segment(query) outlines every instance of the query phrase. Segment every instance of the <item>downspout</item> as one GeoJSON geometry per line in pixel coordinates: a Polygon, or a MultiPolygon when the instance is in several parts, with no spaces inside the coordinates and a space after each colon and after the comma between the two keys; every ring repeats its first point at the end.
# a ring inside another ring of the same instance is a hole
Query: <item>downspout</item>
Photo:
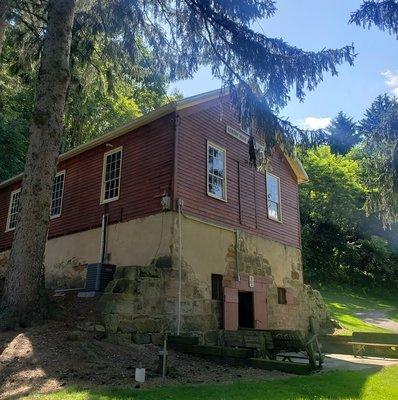
{"type": "Polygon", "coordinates": [[[178,210],[178,289],[177,312],[177,325],[176,327],[177,335],[180,335],[181,327],[181,312],[182,290],[182,222],[182,215],[183,199],[177,199],[178,191],[178,186],[177,182],[178,174],[178,152],[179,136],[180,116],[175,112],[174,139],[174,158],[172,190],[172,207],[173,211],[178,210]]]}
{"type": "Polygon", "coordinates": [[[182,229],[181,225],[182,221],[181,215],[182,217],[183,200],[178,198],[178,220],[179,234],[178,269],[178,293],[177,316],[177,335],[180,335],[181,323],[181,308],[182,288],[182,229]]]}
{"type": "Polygon", "coordinates": [[[171,197],[172,210],[175,211],[177,210],[177,201],[178,187],[177,183],[178,171],[178,148],[179,136],[180,116],[176,113],[175,112],[174,125],[174,153],[173,168],[172,191],[172,199],[171,197]]]}
{"type": "Polygon", "coordinates": [[[102,216],[101,234],[100,255],[100,263],[104,263],[105,259],[107,244],[107,232],[108,218],[108,214],[105,212],[102,216]]]}

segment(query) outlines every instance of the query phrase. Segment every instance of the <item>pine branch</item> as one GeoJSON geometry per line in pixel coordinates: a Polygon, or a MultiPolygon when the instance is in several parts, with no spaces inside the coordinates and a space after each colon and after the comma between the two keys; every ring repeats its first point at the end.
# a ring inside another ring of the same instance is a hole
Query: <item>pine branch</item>
{"type": "Polygon", "coordinates": [[[360,9],[353,13],[351,15],[349,22],[365,28],[369,28],[373,25],[377,26],[380,29],[398,37],[398,0],[385,0],[383,1],[366,1],[361,5],[360,9]]]}

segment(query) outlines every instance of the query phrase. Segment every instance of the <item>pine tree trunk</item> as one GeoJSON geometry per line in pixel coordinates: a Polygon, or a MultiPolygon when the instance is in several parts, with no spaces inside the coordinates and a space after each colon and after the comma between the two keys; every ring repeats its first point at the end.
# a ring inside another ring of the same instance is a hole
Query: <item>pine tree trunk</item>
{"type": "Polygon", "coordinates": [[[49,4],[47,33],[44,40],[33,114],[29,130],[30,138],[22,186],[20,218],[15,231],[6,278],[0,314],[0,327],[5,328],[12,328],[16,326],[25,326],[42,319],[45,315],[42,299],[42,272],[45,247],[47,237],[53,180],[56,172],[60,144],[63,131],[63,114],[67,89],[69,81],[69,65],[72,30],[75,6],[75,0],[50,0],[49,4]]]}
{"type": "Polygon", "coordinates": [[[1,56],[3,44],[5,36],[6,27],[7,23],[6,20],[6,16],[9,10],[10,4],[10,0],[0,0],[0,56],[1,56]]]}

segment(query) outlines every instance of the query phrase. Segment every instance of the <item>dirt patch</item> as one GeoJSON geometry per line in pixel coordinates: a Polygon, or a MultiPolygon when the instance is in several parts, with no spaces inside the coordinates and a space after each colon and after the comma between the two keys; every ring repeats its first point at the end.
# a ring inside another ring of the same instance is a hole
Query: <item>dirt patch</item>
{"type": "MultiPolygon", "coordinates": [[[[69,299],[62,299],[62,320],[48,323],[40,327],[32,328],[17,332],[8,332],[0,333],[0,399],[20,398],[22,396],[35,391],[46,393],[71,385],[87,388],[98,386],[116,386],[135,387],[134,376],[135,367],[141,366],[148,369],[148,381],[141,387],[161,384],[161,378],[157,372],[159,347],[152,345],[116,345],[102,340],[101,333],[83,331],[76,328],[84,321],[84,314],[93,316],[92,309],[94,304],[81,304],[78,308],[76,302],[69,299]]],[[[170,350],[168,363],[171,373],[167,380],[167,384],[235,381],[237,379],[271,379],[289,376],[283,373],[220,365],[206,360],[170,350]]]]}

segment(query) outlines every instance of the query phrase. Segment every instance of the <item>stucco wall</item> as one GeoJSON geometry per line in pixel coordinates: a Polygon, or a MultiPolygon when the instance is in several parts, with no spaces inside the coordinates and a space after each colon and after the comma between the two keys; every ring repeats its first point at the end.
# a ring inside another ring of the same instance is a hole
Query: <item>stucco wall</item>
{"type": "MultiPolygon", "coordinates": [[[[154,258],[170,254],[171,237],[173,226],[174,216],[170,213],[158,214],[109,226],[107,252],[109,256],[108,262],[118,265],[149,265],[154,258]]],[[[48,288],[59,288],[80,287],[84,286],[85,270],[85,264],[98,262],[100,257],[101,228],[53,238],[47,242],[45,255],[46,277],[46,283],[48,288]]],[[[0,277],[4,276],[9,250],[0,254],[0,277]]]]}
{"type": "MultiPolygon", "coordinates": [[[[235,245],[236,241],[235,231],[225,229],[187,218],[183,218],[182,228],[183,242],[183,257],[186,263],[191,266],[198,278],[204,281],[209,280],[212,273],[224,274],[228,271],[236,269],[235,245]]],[[[294,275],[296,280],[302,282],[301,251],[297,248],[281,244],[275,241],[240,232],[239,246],[241,251],[240,263],[243,265],[252,263],[253,270],[260,272],[269,268],[268,273],[273,276],[276,285],[282,286],[287,283],[286,281],[294,275]]]]}

